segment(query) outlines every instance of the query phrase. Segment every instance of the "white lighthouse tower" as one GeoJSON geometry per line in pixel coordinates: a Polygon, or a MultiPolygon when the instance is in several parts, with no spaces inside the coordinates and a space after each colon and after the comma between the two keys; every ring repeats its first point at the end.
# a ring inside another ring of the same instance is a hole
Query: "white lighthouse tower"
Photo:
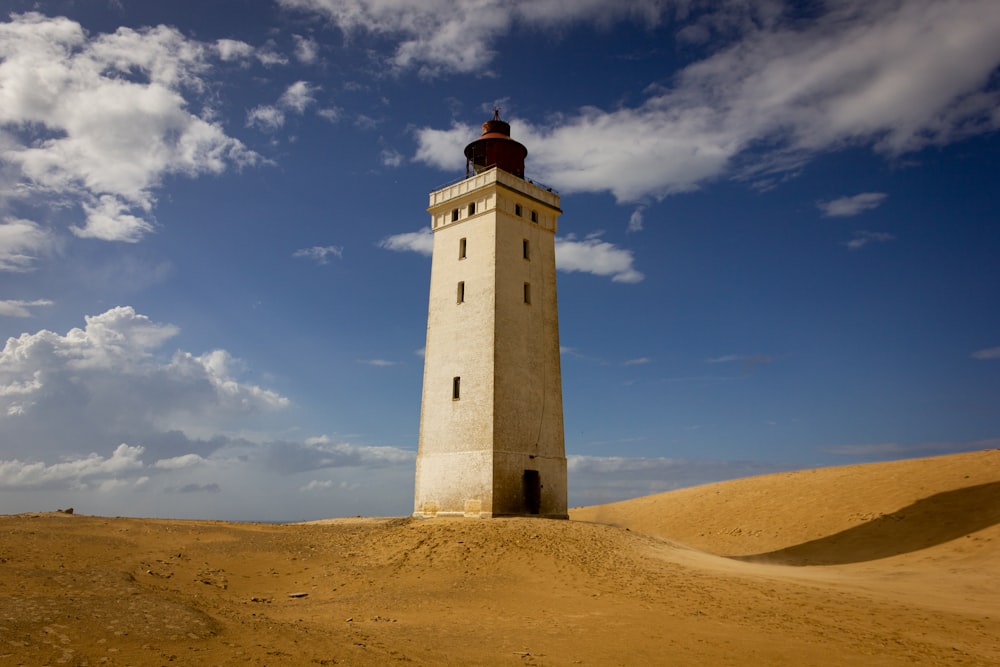
{"type": "Polygon", "coordinates": [[[416,463],[414,517],[450,516],[485,517],[515,515],[567,518],[567,478],[564,440],[554,241],[560,211],[558,195],[523,178],[526,147],[510,138],[510,127],[495,110],[493,119],[483,123],[481,137],[466,147],[466,179],[431,193],[429,209],[434,236],[418,453],[416,463]]]}

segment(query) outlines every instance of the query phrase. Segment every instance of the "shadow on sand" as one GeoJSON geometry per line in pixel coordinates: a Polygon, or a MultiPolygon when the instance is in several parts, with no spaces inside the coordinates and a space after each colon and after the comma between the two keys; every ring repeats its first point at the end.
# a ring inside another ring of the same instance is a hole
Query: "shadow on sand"
{"type": "Polygon", "coordinates": [[[881,515],[865,523],[825,537],[767,553],[733,557],[736,560],[798,566],[847,564],[874,560],[908,553],[947,542],[1000,523],[1000,482],[993,482],[935,494],[889,514],[881,515]]]}

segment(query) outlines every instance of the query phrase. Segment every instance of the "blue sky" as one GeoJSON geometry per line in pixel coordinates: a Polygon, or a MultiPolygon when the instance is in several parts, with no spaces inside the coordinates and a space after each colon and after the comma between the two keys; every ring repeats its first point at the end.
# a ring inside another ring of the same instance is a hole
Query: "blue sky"
{"type": "Polygon", "coordinates": [[[463,174],[463,149],[496,105],[528,152],[526,175],[560,191],[563,211],[557,249],[566,436],[572,506],[614,500],[715,480],[779,470],[938,454],[1000,446],[1000,197],[997,193],[1000,150],[1000,6],[992,0],[721,1],[271,0],[150,3],[4,0],[0,28],[0,338],[0,513],[73,507],[84,513],[264,520],[410,513],[429,275],[427,193],[463,174]]]}

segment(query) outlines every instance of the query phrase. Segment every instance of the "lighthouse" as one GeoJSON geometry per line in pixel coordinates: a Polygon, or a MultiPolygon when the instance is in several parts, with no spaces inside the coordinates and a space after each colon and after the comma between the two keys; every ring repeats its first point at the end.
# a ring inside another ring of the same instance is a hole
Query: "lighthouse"
{"type": "Polygon", "coordinates": [[[461,516],[467,517],[532,516],[567,519],[567,475],[564,438],[554,239],[561,210],[558,193],[523,178],[527,148],[510,137],[510,127],[494,109],[493,118],[482,124],[482,135],[465,148],[466,178],[429,194],[429,209],[433,243],[418,453],[416,463],[414,517],[461,516]]]}

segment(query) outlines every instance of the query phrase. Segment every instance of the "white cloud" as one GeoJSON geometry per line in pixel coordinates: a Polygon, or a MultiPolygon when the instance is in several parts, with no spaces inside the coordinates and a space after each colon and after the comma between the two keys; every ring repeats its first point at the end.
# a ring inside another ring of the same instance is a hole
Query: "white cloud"
{"type": "Polygon", "coordinates": [[[828,201],[817,201],[817,207],[828,217],[848,217],[855,216],[864,211],[876,208],[884,201],[887,195],[884,193],[868,192],[852,196],[846,196],[828,201]]]}
{"type": "Polygon", "coordinates": [[[976,359],[1000,359],[1000,347],[989,348],[983,349],[973,352],[971,356],[976,359]]]}
{"type": "Polygon", "coordinates": [[[37,256],[51,248],[53,243],[51,235],[34,222],[28,220],[8,218],[0,225],[0,271],[17,272],[30,271],[37,256]]]}
{"type": "Polygon", "coordinates": [[[317,115],[332,123],[339,121],[342,115],[342,109],[334,106],[332,107],[325,107],[317,110],[317,115]]]}
{"type": "Polygon", "coordinates": [[[644,365],[652,363],[651,359],[647,357],[641,357],[627,360],[622,363],[627,366],[644,365]]]}
{"type": "Polygon", "coordinates": [[[446,130],[440,130],[432,128],[421,128],[416,131],[417,149],[415,156],[415,160],[436,166],[444,170],[457,171],[464,168],[464,147],[479,135],[477,129],[470,125],[453,122],[450,128],[446,130]]]}
{"type": "Polygon", "coordinates": [[[854,238],[844,244],[851,250],[857,250],[873,243],[884,243],[889,241],[896,240],[894,235],[884,232],[875,232],[863,230],[854,231],[854,238]]]}
{"type": "Polygon", "coordinates": [[[316,88],[307,82],[300,80],[290,85],[282,95],[279,100],[279,106],[297,113],[302,114],[311,104],[315,103],[315,96],[316,88]]]}
{"type": "Polygon", "coordinates": [[[334,482],[331,480],[311,480],[300,488],[301,491],[306,492],[318,490],[328,490],[334,486],[334,482]]]}
{"type": "Polygon", "coordinates": [[[576,240],[572,234],[556,239],[555,249],[557,269],[566,272],[585,272],[600,276],[611,276],[613,282],[636,283],[644,280],[644,275],[633,267],[634,258],[631,251],[620,248],[593,235],[583,240],[576,240]]]}
{"type": "Polygon", "coordinates": [[[74,226],[69,229],[76,235],[83,238],[94,238],[107,241],[118,241],[134,243],[153,230],[153,225],[143,219],[128,213],[128,206],[117,198],[111,195],[101,195],[94,205],[83,202],[82,207],[86,215],[86,222],[83,228],[74,226]]]}
{"type": "Polygon", "coordinates": [[[316,88],[307,82],[300,80],[290,85],[282,94],[275,105],[260,105],[248,111],[246,125],[268,131],[277,130],[285,124],[286,112],[290,112],[301,115],[311,105],[315,103],[315,96],[316,88]]]}
{"type": "Polygon", "coordinates": [[[246,59],[253,55],[254,51],[253,47],[245,42],[239,40],[225,39],[220,39],[216,41],[215,46],[220,58],[224,61],[233,61],[246,59]]]}
{"type": "Polygon", "coordinates": [[[248,111],[246,123],[247,127],[255,127],[266,131],[275,130],[283,126],[285,122],[285,113],[274,105],[259,105],[248,111]]]}
{"type": "Polygon", "coordinates": [[[398,362],[388,360],[380,359],[360,359],[359,362],[360,363],[377,367],[388,367],[398,365],[398,362]]]}
{"type": "Polygon", "coordinates": [[[86,327],[70,329],[64,336],[46,329],[9,338],[0,352],[0,438],[7,453],[44,454],[47,448],[62,453],[94,450],[116,440],[136,442],[152,447],[154,442],[169,441],[185,447],[189,437],[214,436],[231,426],[243,426],[250,418],[283,409],[290,403],[281,394],[236,378],[241,364],[222,349],[196,355],[180,350],[164,355],[163,346],[180,331],[174,325],[157,323],[127,307],[115,307],[99,315],[85,317],[86,327]]]}
{"type": "Polygon", "coordinates": [[[380,156],[381,161],[384,166],[395,168],[400,166],[404,162],[404,157],[399,151],[388,149],[382,149],[380,156]]]}
{"type": "Polygon", "coordinates": [[[305,64],[313,64],[318,60],[319,45],[314,39],[297,35],[293,35],[295,46],[295,55],[299,62],[305,64]]]}
{"type": "Polygon", "coordinates": [[[337,514],[405,514],[412,499],[413,451],[397,447],[338,442],[325,435],[298,442],[274,439],[268,434],[288,429],[272,425],[253,431],[256,421],[289,405],[288,400],[272,391],[237,379],[243,364],[222,350],[195,355],[182,350],[165,354],[165,343],[178,333],[176,327],[156,323],[124,306],[87,319],[86,327],[62,335],[44,330],[9,340],[0,355],[0,505],[7,513],[70,506],[92,514],[187,517],[275,521],[320,518],[337,514]],[[255,441],[226,432],[255,432],[255,441]],[[323,491],[305,498],[297,492],[301,489],[323,491]],[[204,494],[218,495],[218,502],[205,504],[204,494]]]}
{"type": "Polygon", "coordinates": [[[209,461],[198,454],[190,453],[184,455],[158,460],[153,464],[154,468],[169,470],[183,469],[206,464],[209,461]]]}
{"type": "Polygon", "coordinates": [[[258,61],[266,67],[281,66],[287,65],[289,62],[288,58],[276,50],[276,47],[271,39],[264,47],[256,49],[254,54],[258,61]]]}
{"type": "Polygon", "coordinates": [[[627,229],[628,233],[642,231],[644,227],[644,209],[640,207],[634,210],[630,216],[628,223],[627,229]]]}
{"type": "Polygon", "coordinates": [[[293,257],[311,259],[322,265],[328,264],[331,256],[339,258],[342,257],[343,248],[338,246],[315,246],[308,248],[299,249],[293,253],[293,257]]]}
{"type": "Polygon", "coordinates": [[[280,442],[249,446],[238,444],[224,447],[216,452],[216,456],[227,456],[231,458],[250,457],[261,461],[272,471],[288,474],[334,468],[384,468],[412,464],[417,456],[414,451],[391,446],[364,445],[345,442],[335,442],[326,435],[307,439],[304,444],[280,442]]]}
{"type": "Polygon", "coordinates": [[[95,480],[105,480],[143,467],[140,458],[144,451],[142,446],[130,446],[123,443],[116,448],[110,457],[104,458],[95,453],[49,465],[39,462],[23,462],[19,460],[0,460],[0,488],[25,487],[39,486],[56,483],[73,482],[78,485],[95,480]]]}
{"type": "MultiPolygon", "coordinates": [[[[941,145],[1000,127],[1000,91],[989,82],[1000,61],[1000,15],[993,0],[958,0],[944,4],[935,0],[847,0],[826,6],[826,11],[812,20],[782,20],[777,13],[762,21],[739,21],[728,27],[716,50],[678,73],[670,89],[650,88],[650,96],[640,105],[607,111],[588,106],[543,127],[511,119],[512,135],[531,149],[529,173],[565,192],[611,192],[620,202],[638,202],[689,191],[721,176],[769,180],[777,173],[794,171],[818,153],[864,144],[890,157],[933,145],[941,145]]],[[[454,124],[449,130],[418,129],[416,160],[454,170],[462,148],[475,135],[473,128],[454,124]]],[[[345,11],[338,24],[366,24],[356,11],[345,11]]],[[[377,11],[367,19],[389,32],[393,30],[377,11]]],[[[399,53],[411,53],[419,37],[402,43],[399,53]]],[[[299,4],[321,5],[320,0],[293,0],[299,4]]],[[[500,21],[493,29],[506,30],[510,24],[500,21]]]]}
{"type": "Polygon", "coordinates": [[[624,17],[634,18],[649,24],[657,22],[669,3],[659,0],[635,0],[625,3],[610,3],[603,0],[577,0],[573,2],[525,0],[480,0],[472,3],[443,0],[397,0],[390,2],[378,0],[278,0],[283,6],[318,13],[348,34],[358,31],[399,37],[399,43],[389,62],[397,68],[418,68],[424,76],[450,72],[474,72],[486,70],[495,55],[494,45],[515,23],[560,29],[570,22],[583,20],[606,24],[624,17]]]}
{"type": "Polygon", "coordinates": [[[402,233],[383,238],[378,244],[379,247],[390,250],[399,251],[413,251],[428,256],[432,255],[433,249],[433,232],[426,228],[416,232],[402,233]]]}
{"type": "MultiPolygon", "coordinates": [[[[190,111],[190,102],[205,91],[203,77],[210,69],[208,58],[223,51],[186,38],[173,28],[162,26],[141,29],[119,28],[115,33],[89,36],[78,23],[65,18],[48,18],[36,13],[14,14],[9,22],[0,23],[0,142],[3,160],[17,170],[17,195],[38,206],[49,206],[53,195],[82,206],[88,219],[83,227],[74,227],[77,234],[108,240],[135,241],[153,228],[146,218],[155,204],[155,193],[164,177],[176,174],[191,176],[225,171],[229,166],[256,163],[258,156],[224,132],[219,125],[190,111]]],[[[227,54],[236,53],[231,44],[227,54]]]]}
{"type": "Polygon", "coordinates": [[[16,300],[0,300],[0,316],[15,317],[30,317],[32,314],[30,308],[53,305],[52,300],[41,299],[32,301],[16,300]]]}

